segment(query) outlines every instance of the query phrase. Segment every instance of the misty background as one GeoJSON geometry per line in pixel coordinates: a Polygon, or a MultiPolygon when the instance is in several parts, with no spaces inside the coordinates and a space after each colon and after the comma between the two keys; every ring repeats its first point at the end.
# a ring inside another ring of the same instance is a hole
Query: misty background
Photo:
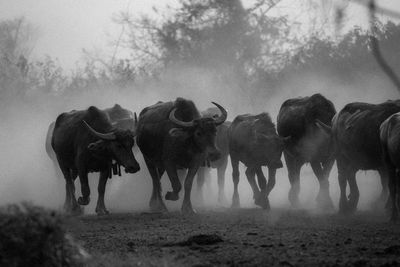
{"type": "MultiPolygon", "coordinates": [[[[160,101],[170,101],[179,96],[192,99],[200,111],[210,107],[213,100],[228,109],[228,120],[233,120],[237,114],[269,112],[275,122],[281,104],[286,99],[320,92],[332,101],[338,112],[346,103],[357,101],[376,103],[399,98],[396,89],[381,71],[370,51],[366,1],[300,1],[244,0],[116,1],[10,1],[0,0],[0,205],[24,200],[55,208],[62,208],[65,195],[65,183],[63,178],[57,176],[52,163],[45,151],[45,138],[49,124],[62,112],[74,109],[85,109],[91,105],[107,108],[117,104],[138,113],[145,107],[160,101]]],[[[115,176],[108,181],[105,200],[110,211],[147,210],[151,192],[151,179],[139,151],[135,148],[135,155],[141,166],[141,172],[131,175],[115,176]]],[[[396,17],[387,17],[383,11],[379,16],[377,35],[384,55],[396,73],[400,73],[400,26],[396,17]]],[[[367,208],[380,195],[381,187],[377,172],[358,172],[357,179],[360,189],[360,208],[367,208]]],[[[305,207],[314,207],[319,185],[308,164],[302,167],[300,199],[305,207]]],[[[286,167],[277,170],[277,182],[270,195],[271,207],[289,207],[287,196],[289,188],[286,167]]],[[[242,167],[239,187],[242,206],[254,207],[251,190],[242,167]]],[[[216,206],[217,192],[216,170],[211,170],[211,188],[205,186],[204,191],[209,205],[216,206]]],[[[90,174],[91,203],[85,212],[93,213],[97,197],[98,174],[90,174]]],[[[338,202],[337,170],[335,165],[330,176],[332,198],[336,207],[338,202]]],[[[230,163],[227,165],[225,192],[230,206],[233,188],[230,163]]],[[[383,10],[400,10],[398,1],[376,1],[383,10]]],[[[170,190],[169,178],[163,175],[163,195],[170,190]]],[[[175,203],[166,200],[167,207],[178,210],[182,200],[175,203]]],[[[196,179],[192,195],[196,204],[196,179]]],[[[77,196],[81,195],[77,181],[77,196]]]]}

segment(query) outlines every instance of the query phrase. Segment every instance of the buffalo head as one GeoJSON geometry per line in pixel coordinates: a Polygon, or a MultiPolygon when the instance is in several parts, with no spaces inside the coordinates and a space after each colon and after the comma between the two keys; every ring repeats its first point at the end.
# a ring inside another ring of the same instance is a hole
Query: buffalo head
{"type": "Polygon", "coordinates": [[[133,154],[132,150],[134,143],[135,132],[128,130],[122,130],[118,129],[111,132],[105,133],[101,133],[93,129],[90,125],[83,121],[88,130],[95,136],[101,139],[96,142],[89,144],[88,148],[94,153],[98,154],[109,155],[114,159],[120,164],[125,167],[125,171],[128,173],[134,173],[139,171],[140,167],[133,154]]]}
{"type": "Polygon", "coordinates": [[[212,161],[219,159],[221,155],[220,151],[216,148],[215,140],[217,131],[216,127],[224,123],[227,118],[227,111],[220,105],[214,102],[212,102],[221,112],[221,116],[211,117],[203,117],[188,122],[182,121],[176,118],[175,114],[176,108],[171,111],[169,115],[169,119],[174,123],[182,127],[183,129],[174,128],[170,130],[170,135],[176,136],[182,131],[186,131],[193,139],[194,146],[201,152],[205,152],[208,159],[212,161]]]}

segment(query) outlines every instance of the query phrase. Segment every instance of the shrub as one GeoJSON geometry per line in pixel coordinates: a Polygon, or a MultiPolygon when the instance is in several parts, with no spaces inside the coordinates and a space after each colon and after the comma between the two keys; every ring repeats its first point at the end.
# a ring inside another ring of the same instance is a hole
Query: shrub
{"type": "Polygon", "coordinates": [[[87,255],[80,246],[75,243],[70,235],[66,234],[63,226],[62,217],[55,212],[51,211],[25,203],[18,205],[14,204],[0,208],[0,266],[81,266],[86,261],[87,255]]]}

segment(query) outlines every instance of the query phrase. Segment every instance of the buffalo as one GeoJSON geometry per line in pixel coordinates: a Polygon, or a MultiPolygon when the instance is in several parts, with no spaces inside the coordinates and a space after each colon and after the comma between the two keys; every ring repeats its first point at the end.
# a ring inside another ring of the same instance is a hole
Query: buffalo
{"type": "Polygon", "coordinates": [[[240,207],[240,202],[238,190],[239,176],[239,161],[245,164],[247,168],[245,173],[253,191],[253,196],[256,205],[260,206],[265,209],[270,209],[268,196],[275,184],[275,179],[276,169],[282,167],[281,155],[284,148],[285,140],[277,135],[275,127],[268,113],[262,113],[257,115],[239,115],[233,121],[228,131],[229,151],[232,167],[232,174],[234,186],[234,191],[232,201],[232,207],[240,207]],[[268,180],[268,185],[262,170],[262,166],[267,166],[269,171],[268,180]],[[258,187],[255,179],[255,175],[257,175],[258,187]]]}
{"type": "Polygon", "coordinates": [[[380,129],[380,138],[382,149],[382,157],[384,161],[389,180],[389,187],[391,203],[392,212],[391,213],[391,220],[395,222],[398,218],[398,200],[399,180],[398,182],[400,171],[400,112],[392,115],[381,124],[380,129]]]}
{"type": "Polygon", "coordinates": [[[188,170],[184,183],[185,191],[182,207],[182,212],[186,214],[194,213],[191,202],[190,196],[194,176],[201,165],[208,159],[212,161],[216,160],[220,157],[221,153],[217,148],[215,142],[217,130],[217,126],[221,125],[227,119],[227,112],[223,107],[218,104],[213,102],[221,111],[221,116],[216,118],[202,117],[192,101],[181,98],[177,98],[175,101],[167,102],[159,102],[142,110],[139,116],[137,132],[137,143],[143,155],[152,179],[153,185],[153,190],[150,202],[150,208],[154,211],[165,211],[167,210],[161,196],[161,185],[160,180],[165,170],[169,177],[172,187],[172,191],[167,192],[165,199],[175,201],[179,199],[179,193],[182,186],[177,174],[177,169],[183,168],[188,170]]]}
{"type": "Polygon", "coordinates": [[[107,214],[108,212],[104,203],[104,196],[107,179],[111,176],[112,162],[115,161],[119,165],[124,166],[127,173],[134,173],[140,170],[139,165],[134,156],[132,150],[134,143],[135,132],[131,130],[125,130],[116,128],[110,120],[110,116],[106,111],[102,111],[92,106],[85,110],[78,111],[74,110],[67,113],[63,113],[58,116],[54,124],[49,127],[51,139],[51,149],[47,147],[48,153],[53,151],[56,157],[57,161],[66,181],[66,196],[64,208],[69,212],[80,212],[80,207],[77,205],[87,205],[90,201],[90,190],[88,182],[88,172],[100,172],[98,191],[99,195],[96,208],[96,214],[107,214]],[[76,202],[74,181],[79,175],[82,196],[76,202]]]}
{"type": "Polygon", "coordinates": [[[380,125],[390,116],[395,113],[400,111],[400,101],[389,101],[379,104],[374,104],[356,102],[348,104],[333,118],[332,133],[336,147],[336,156],[338,171],[338,178],[340,189],[340,194],[339,211],[342,213],[351,213],[356,210],[359,198],[359,192],[355,177],[358,170],[377,170],[380,174],[382,186],[382,191],[379,202],[386,201],[388,194],[388,179],[387,172],[382,155],[382,151],[380,139],[380,125]],[[346,189],[348,183],[350,190],[350,195],[346,197],[346,189]]]}
{"type": "MultiPolygon", "coordinates": [[[[136,113],[134,114],[129,110],[122,108],[119,104],[115,104],[113,107],[105,109],[104,110],[112,124],[113,127],[124,130],[129,130],[134,131],[137,123],[136,113]]],[[[48,155],[53,161],[56,164],[57,160],[55,153],[51,145],[52,134],[53,134],[55,122],[52,122],[49,126],[48,131],[46,137],[46,141],[45,148],[48,155]]],[[[56,166],[56,173],[60,169],[56,166]]],[[[70,111],[73,112],[74,110],[70,111]]]]}
{"type": "Polygon", "coordinates": [[[336,112],[333,103],[320,94],[315,94],[311,96],[289,99],[284,102],[281,107],[277,119],[277,130],[280,136],[288,138],[284,152],[284,157],[287,165],[289,181],[291,185],[288,196],[292,206],[297,207],[299,204],[300,180],[300,172],[301,168],[304,164],[309,162],[314,173],[319,181],[320,189],[317,198],[317,202],[320,207],[333,209],[333,205],[329,193],[329,183],[328,178],[334,162],[334,145],[331,136],[331,122],[336,112]]]}
{"type": "Polygon", "coordinates": [[[104,111],[108,116],[113,126],[118,129],[135,131],[136,124],[137,122],[136,113],[132,113],[132,111],[123,108],[118,104],[116,104],[111,108],[104,109],[104,111]]]}
{"type": "MultiPolygon", "coordinates": [[[[200,197],[201,201],[199,202],[203,203],[203,186],[206,178],[210,173],[210,168],[214,168],[217,169],[218,185],[218,203],[227,203],[224,190],[225,180],[225,171],[226,171],[229,153],[228,142],[228,129],[231,124],[232,123],[227,121],[217,127],[216,141],[216,145],[222,154],[218,160],[212,161],[207,160],[203,166],[199,168],[197,177],[198,193],[200,197]]],[[[215,107],[213,107],[201,112],[202,117],[209,117],[216,118],[221,115],[219,109],[215,107]]]]}

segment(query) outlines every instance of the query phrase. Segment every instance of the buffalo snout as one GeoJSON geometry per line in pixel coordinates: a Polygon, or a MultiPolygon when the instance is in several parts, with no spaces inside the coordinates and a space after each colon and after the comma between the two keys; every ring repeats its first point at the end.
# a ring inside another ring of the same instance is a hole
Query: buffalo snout
{"type": "Polygon", "coordinates": [[[138,163],[136,163],[134,164],[126,167],[125,170],[126,173],[135,173],[139,171],[140,171],[140,167],[138,163]]]}
{"type": "Polygon", "coordinates": [[[221,155],[221,152],[217,150],[213,151],[212,151],[208,153],[208,157],[210,161],[215,161],[219,159],[220,159],[221,155]]]}
{"type": "Polygon", "coordinates": [[[283,167],[283,164],[281,160],[273,162],[272,162],[270,167],[274,169],[278,169],[283,167]]]}

